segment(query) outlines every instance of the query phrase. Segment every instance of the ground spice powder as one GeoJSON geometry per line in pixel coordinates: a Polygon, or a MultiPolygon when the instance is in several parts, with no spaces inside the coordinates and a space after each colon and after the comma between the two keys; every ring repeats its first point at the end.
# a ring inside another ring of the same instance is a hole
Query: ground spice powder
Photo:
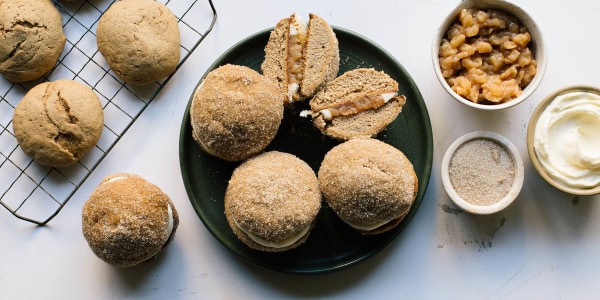
{"type": "Polygon", "coordinates": [[[456,149],[450,161],[449,168],[449,177],[452,185],[457,194],[468,202],[477,205],[486,206],[491,205],[497,202],[507,195],[515,179],[515,164],[510,155],[504,147],[496,142],[491,140],[482,138],[468,141],[456,149]]]}

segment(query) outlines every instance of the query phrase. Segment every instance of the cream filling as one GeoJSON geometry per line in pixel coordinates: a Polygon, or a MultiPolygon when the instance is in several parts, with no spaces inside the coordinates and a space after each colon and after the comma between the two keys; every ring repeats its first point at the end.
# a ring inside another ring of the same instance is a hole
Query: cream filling
{"type": "Polygon", "coordinates": [[[300,98],[299,97],[300,82],[302,81],[302,75],[304,61],[303,56],[304,48],[306,43],[308,31],[308,23],[304,21],[296,14],[293,14],[289,29],[288,54],[287,60],[288,70],[288,91],[287,96],[290,103],[300,98]]]}
{"type": "MultiPolygon", "coordinates": [[[[204,83],[204,79],[203,79],[198,86],[194,92],[194,97],[197,92],[198,91],[203,87],[204,83]]],[[[193,116],[194,111],[194,107],[193,105],[189,108],[191,109],[190,112],[193,116]]]]}
{"type": "MultiPolygon", "coordinates": [[[[199,125],[197,121],[196,123],[194,119],[195,113],[195,106],[193,102],[190,108],[190,121],[192,129],[192,135],[195,141],[200,145],[203,150],[209,154],[214,155],[216,156],[216,152],[204,141],[199,138],[199,134],[197,133],[201,132],[202,128],[199,125]]],[[[194,93],[194,98],[197,91],[202,88],[203,84],[204,84],[204,80],[202,80],[200,84],[194,93]]]]}
{"type": "Polygon", "coordinates": [[[558,96],[544,110],[537,121],[534,134],[534,148],[541,165],[555,179],[573,187],[582,188],[592,188],[600,185],[600,96],[594,93],[582,92],[573,92],[558,96]]]}
{"type": "Polygon", "coordinates": [[[289,83],[288,85],[288,89],[287,98],[290,103],[294,101],[294,95],[298,95],[299,93],[299,83],[293,82],[295,83],[289,83]]]}
{"type": "Polygon", "coordinates": [[[355,114],[371,109],[375,109],[380,107],[386,104],[398,94],[392,92],[388,92],[372,98],[368,98],[369,101],[362,105],[356,104],[349,106],[348,112],[343,111],[339,108],[346,105],[343,104],[337,107],[333,107],[324,109],[317,112],[312,112],[312,110],[305,110],[300,112],[300,117],[306,117],[311,116],[313,119],[319,116],[323,116],[324,121],[331,121],[334,117],[355,114]]]}
{"type": "Polygon", "coordinates": [[[308,233],[310,229],[310,224],[301,230],[283,240],[275,242],[269,241],[264,239],[249,232],[242,227],[238,222],[234,220],[235,225],[243,232],[251,238],[255,242],[266,247],[275,248],[282,248],[287,247],[295,243],[308,233]]]}
{"type": "Polygon", "coordinates": [[[174,221],[173,210],[170,204],[167,204],[168,214],[167,233],[165,240],[165,244],[166,243],[172,234],[174,229],[174,221]]]}
{"type": "Polygon", "coordinates": [[[398,218],[391,218],[389,219],[370,224],[358,223],[352,222],[342,219],[342,220],[350,226],[358,230],[363,231],[371,231],[381,227],[398,218]]]}
{"type": "Polygon", "coordinates": [[[106,183],[112,182],[128,178],[125,176],[116,176],[118,177],[114,177],[110,179],[105,182],[106,183]]]}

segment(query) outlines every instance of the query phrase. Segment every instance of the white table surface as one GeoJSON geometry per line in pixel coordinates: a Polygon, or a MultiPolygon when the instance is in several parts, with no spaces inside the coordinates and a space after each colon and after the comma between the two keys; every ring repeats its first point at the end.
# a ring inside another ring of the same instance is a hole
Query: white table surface
{"type": "Polygon", "coordinates": [[[238,299],[317,297],[350,299],[381,298],[392,295],[409,299],[455,299],[459,298],[504,299],[588,299],[600,296],[600,206],[598,197],[573,197],[551,187],[534,171],[527,154],[525,139],[529,115],[544,96],[557,89],[572,84],[600,84],[600,38],[596,35],[600,24],[600,2],[580,0],[562,1],[514,0],[535,18],[545,37],[549,60],[546,74],[538,90],[521,105],[499,112],[479,112],[458,104],[444,92],[433,72],[430,53],[433,35],[444,17],[459,1],[428,0],[372,1],[246,1],[222,0],[215,3],[219,17],[214,29],[99,166],[56,218],[44,227],[35,227],[0,208],[0,299],[61,299],[181,299],[215,298],[238,299]],[[293,12],[306,16],[310,11],[324,17],[330,24],[349,29],[367,37],[387,50],[406,68],[417,84],[427,104],[434,135],[434,161],[430,182],[423,202],[409,226],[390,245],[370,259],[341,271],[309,276],[284,274],[267,270],[241,261],[207,231],[190,204],[181,177],[178,154],[179,130],[186,105],[195,85],[208,66],[223,52],[239,40],[268,27],[293,12]],[[175,240],[157,260],[127,269],[112,268],[94,256],[81,234],[81,208],[90,193],[105,175],[121,171],[139,174],[158,185],[171,196],[179,212],[181,221],[175,240]],[[524,187],[517,201],[503,212],[488,216],[475,216],[456,211],[444,191],[439,174],[440,163],[447,147],[459,136],[475,130],[491,130],[506,136],[517,146],[524,160],[526,172],[524,187]]]}

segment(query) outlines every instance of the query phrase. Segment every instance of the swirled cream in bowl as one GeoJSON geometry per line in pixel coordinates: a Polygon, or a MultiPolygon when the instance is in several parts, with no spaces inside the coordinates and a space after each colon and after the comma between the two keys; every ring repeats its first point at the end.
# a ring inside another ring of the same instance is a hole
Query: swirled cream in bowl
{"type": "Polygon", "coordinates": [[[600,193],[600,90],[594,87],[586,86],[574,86],[561,89],[545,98],[538,106],[534,112],[528,125],[527,142],[528,152],[532,162],[538,172],[548,183],[565,192],[576,195],[591,195],[600,193]]]}

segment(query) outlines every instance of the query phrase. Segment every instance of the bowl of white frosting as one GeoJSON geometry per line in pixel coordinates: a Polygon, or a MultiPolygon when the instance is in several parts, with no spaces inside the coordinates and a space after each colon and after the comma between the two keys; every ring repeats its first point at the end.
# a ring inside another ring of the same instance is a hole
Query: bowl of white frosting
{"type": "Polygon", "coordinates": [[[569,86],[561,89],[551,94],[541,101],[532,115],[528,126],[527,137],[528,154],[537,172],[550,184],[560,190],[573,195],[592,195],[600,193],[600,89],[590,86],[569,86]]]}

